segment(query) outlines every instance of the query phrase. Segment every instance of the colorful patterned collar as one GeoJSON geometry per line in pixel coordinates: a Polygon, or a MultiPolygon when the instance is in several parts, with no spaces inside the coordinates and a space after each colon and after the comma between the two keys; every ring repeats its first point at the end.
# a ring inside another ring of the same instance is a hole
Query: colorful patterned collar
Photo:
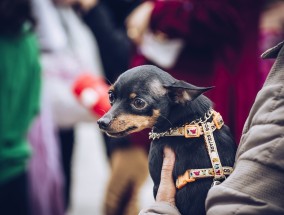
{"type": "Polygon", "coordinates": [[[159,139],[160,137],[169,136],[184,136],[185,138],[189,138],[200,137],[204,132],[203,133],[202,123],[203,123],[207,122],[213,115],[213,120],[210,125],[214,131],[216,128],[219,129],[223,126],[224,123],[222,118],[220,114],[212,109],[213,108],[210,108],[207,113],[205,113],[204,117],[197,120],[195,120],[188,124],[184,125],[180,127],[172,128],[164,132],[159,133],[155,133],[152,128],[152,130],[149,134],[149,139],[154,139],[152,140],[159,139]]]}

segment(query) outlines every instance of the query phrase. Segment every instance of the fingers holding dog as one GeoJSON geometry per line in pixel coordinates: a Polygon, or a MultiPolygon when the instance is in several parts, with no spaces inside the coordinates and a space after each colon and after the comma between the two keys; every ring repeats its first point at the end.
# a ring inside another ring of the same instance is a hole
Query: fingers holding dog
{"type": "Polygon", "coordinates": [[[175,162],[175,154],[170,148],[166,147],[164,149],[164,156],[162,168],[161,173],[161,179],[156,199],[156,201],[161,202],[161,201],[171,203],[169,204],[175,205],[175,200],[176,188],[173,179],[172,174],[175,162]]]}

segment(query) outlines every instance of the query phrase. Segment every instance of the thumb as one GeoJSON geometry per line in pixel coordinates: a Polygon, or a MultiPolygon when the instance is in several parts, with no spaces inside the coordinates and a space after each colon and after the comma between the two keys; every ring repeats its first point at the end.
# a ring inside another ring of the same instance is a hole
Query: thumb
{"type": "Polygon", "coordinates": [[[172,172],[174,167],[175,161],[175,154],[170,148],[166,147],[164,149],[164,157],[161,174],[161,179],[156,199],[157,202],[162,201],[167,202],[173,205],[175,205],[175,199],[176,189],[172,176],[172,172]]]}

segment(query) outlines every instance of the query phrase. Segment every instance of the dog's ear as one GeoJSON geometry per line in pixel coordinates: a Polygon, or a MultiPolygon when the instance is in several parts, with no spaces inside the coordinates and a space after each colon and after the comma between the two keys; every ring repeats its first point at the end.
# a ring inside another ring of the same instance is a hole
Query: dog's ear
{"type": "Polygon", "coordinates": [[[183,81],[174,81],[176,82],[171,82],[173,83],[163,85],[168,91],[168,93],[170,97],[176,103],[184,103],[188,101],[192,101],[193,100],[205,92],[215,87],[198,87],[183,81]]]}

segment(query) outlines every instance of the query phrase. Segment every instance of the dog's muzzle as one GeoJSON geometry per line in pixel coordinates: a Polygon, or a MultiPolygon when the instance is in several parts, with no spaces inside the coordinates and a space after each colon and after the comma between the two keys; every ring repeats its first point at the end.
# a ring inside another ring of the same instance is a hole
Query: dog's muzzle
{"type": "Polygon", "coordinates": [[[111,122],[111,119],[107,117],[104,117],[100,118],[97,122],[99,126],[99,128],[103,130],[107,130],[107,129],[109,126],[111,122]]]}

